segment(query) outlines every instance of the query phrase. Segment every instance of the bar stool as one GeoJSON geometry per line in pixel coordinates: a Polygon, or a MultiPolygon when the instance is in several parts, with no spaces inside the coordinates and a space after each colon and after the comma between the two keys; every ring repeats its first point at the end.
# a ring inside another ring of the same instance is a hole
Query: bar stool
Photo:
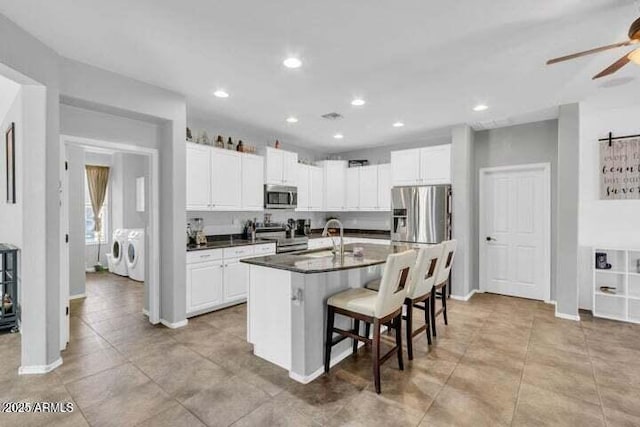
{"type": "Polygon", "coordinates": [[[457,246],[457,240],[449,240],[442,242],[443,249],[441,265],[432,289],[431,306],[431,317],[432,333],[435,338],[437,336],[436,325],[436,320],[438,316],[443,315],[445,325],[448,325],[447,308],[446,302],[447,300],[447,285],[449,280],[451,269],[457,246]],[[437,297],[440,297],[442,306],[437,312],[435,309],[435,304],[437,297]]]}
{"type": "Polygon", "coordinates": [[[406,310],[404,318],[405,320],[408,358],[413,361],[413,338],[426,330],[427,341],[430,346],[432,344],[431,333],[431,323],[430,319],[432,290],[440,269],[443,251],[443,245],[439,244],[419,249],[417,257],[416,267],[412,276],[411,285],[404,303],[406,310]],[[424,311],[424,318],[425,324],[414,331],[413,328],[413,307],[424,311]]]}
{"type": "Polygon", "coordinates": [[[373,372],[375,388],[377,393],[381,393],[380,378],[380,365],[396,353],[400,370],[403,370],[401,331],[401,325],[402,305],[405,299],[410,284],[411,270],[415,267],[416,255],[415,251],[411,250],[398,254],[392,254],[387,257],[385,268],[378,292],[362,288],[350,289],[332,296],[328,299],[327,322],[326,327],[324,368],[326,373],[330,371],[331,351],[332,347],[347,338],[353,339],[353,353],[357,353],[357,345],[360,340],[368,345],[372,345],[373,355],[373,372]],[[392,323],[395,330],[396,345],[381,358],[380,354],[380,336],[381,324],[392,323]],[[334,327],[335,313],[354,319],[354,328],[348,331],[334,327]],[[360,320],[373,325],[373,339],[359,335],[360,320]],[[339,334],[339,338],[333,339],[333,333],[339,334]]]}

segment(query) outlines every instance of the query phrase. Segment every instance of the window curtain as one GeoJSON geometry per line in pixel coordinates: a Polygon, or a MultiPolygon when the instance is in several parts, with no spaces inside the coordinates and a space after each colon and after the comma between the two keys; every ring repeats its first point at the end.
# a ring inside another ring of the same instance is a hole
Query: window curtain
{"type": "Polygon", "coordinates": [[[103,166],[85,165],[88,184],[91,203],[94,216],[94,231],[98,233],[102,231],[102,208],[105,200],[110,171],[110,167],[103,166]]]}

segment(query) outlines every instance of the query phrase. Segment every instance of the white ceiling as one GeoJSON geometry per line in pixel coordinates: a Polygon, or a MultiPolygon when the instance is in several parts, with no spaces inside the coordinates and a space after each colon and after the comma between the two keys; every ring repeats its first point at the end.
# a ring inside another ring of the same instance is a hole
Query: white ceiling
{"type": "MultiPolygon", "coordinates": [[[[221,116],[265,129],[265,138],[302,140],[311,147],[335,152],[420,138],[457,123],[472,123],[481,128],[490,123],[527,114],[548,111],[562,102],[572,102],[608,89],[590,78],[625,53],[622,49],[550,67],[544,65],[549,58],[626,39],[627,28],[640,13],[632,0],[551,0],[521,1],[507,0],[407,1],[331,0],[308,2],[296,0],[261,1],[233,0],[226,1],[196,0],[181,2],[173,0],[55,0],[0,0],[0,11],[62,55],[186,94],[192,114],[221,116]],[[280,63],[289,53],[301,56],[304,66],[297,70],[286,70],[280,63]],[[333,110],[346,116],[336,123],[318,117],[333,110]],[[218,87],[226,89],[232,96],[223,100],[210,95],[218,87]],[[367,100],[365,107],[351,107],[350,100],[357,95],[367,100]],[[477,114],[470,109],[481,101],[492,108],[477,114]],[[299,117],[299,123],[292,125],[284,121],[289,114],[299,117]],[[397,119],[407,124],[402,129],[391,126],[397,119]],[[340,142],[331,136],[338,131],[346,136],[340,142]]],[[[637,88],[640,68],[631,64],[610,79],[637,88]]]]}

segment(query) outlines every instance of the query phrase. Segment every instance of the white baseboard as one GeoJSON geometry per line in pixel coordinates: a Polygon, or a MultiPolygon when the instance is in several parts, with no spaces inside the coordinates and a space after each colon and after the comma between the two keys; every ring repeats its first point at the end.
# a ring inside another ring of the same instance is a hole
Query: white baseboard
{"type": "Polygon", "coordinates": [[[142,314],[147,316],[148,318],[149,316],[149,312],[148,310],[143,308],[142,310],[142,314]]]}
{"type": "Polygon", "coordinates": [[[568,320],[576,321],[580,321],[580,316],[578,315],[572,315],[558,312],[557,305],[556,303],[555,316],[555,317],[568,320]]]}
{"type": "Polygon", "coordinates": [[[469,301],[474,294],[479,293],[480,293],[480,291],[476,289],[473,289],[470,293],[465,296],[460,296],[452,294],[451,293],[450,298],[455,300],[462,301],[469,301]]]}
{"type": "MultiPolygon", "coordinates": [[[[324,374],[324,367],[320,367],[320,368],[311,374],[306,376],[300,375],[289,370],[289,377],[294,380],[298,382],[303,384],[307,384],[324,374]]],[[[330,364],[330,368],[336,365],[346,358],[352,355],[352,347],[340,353],[337,357],[332,357],[330,364]]],[[[359,348],[365,345],[363,343],[359,343],[359,348]]]]}
{"type": "Polygon", "coordinates": [[[558,303],[554,300],[545,300],[544,303],[547,304],[548,304],[556,306],[557,304],[558,303]]]}
{"type": "Polygon", "coordinates": [[[52,364],[44,365],[20,366],[18,374],[20,375],[45,374],[49,372],[62,365],[63,361],[62,358],[58,358],[58,359],[51,363],[52,364]]]}
{"type": "Polygon", "coordinates": [[[86,298],[86,293],[82,293],[80,294],[70,295],[69,298],[69,300],[79,299],[84,298],[86,298]]]}
{"type": "Polygon", "coordinates": [[[183,327],[187,325],[188,323],[188,319],[185,319],[179,322],[172,323],[167,321],[163,319],[160,319],[160,323],[167,327],[171,329],[175,329],[183,327]]]}

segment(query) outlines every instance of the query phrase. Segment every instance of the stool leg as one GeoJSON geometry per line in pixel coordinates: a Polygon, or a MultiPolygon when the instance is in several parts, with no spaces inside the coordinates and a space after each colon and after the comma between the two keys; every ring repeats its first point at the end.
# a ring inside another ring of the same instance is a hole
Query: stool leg
{"type": "Polygon", "coordinates": [[[412,323],[413,315],[413,308],[412,303],[406,304],[405,302],[406,311],[407,309],[406,316],[406,325],[405,323],[406,331],[407,346],[408,358],[409,360],[413,360],[412,336],[413,327],[412,323]]]}
{"type": "Polygon", "coordinates": [[[447,285],[445,284],[442,290],[442,302],[443,310],[444,324],[448,326],[447,309],[447,285]]]}
{"type": "Polygon", "coordinates": [[[436,293],[435,288],[432,288],[432,292],[430,300],[431,313],[431,320],[432,334],[434,338],[437,336],[436,325],[435,305],[436,299],[436,293]]]}
{"type": "Polygon", "coordinates": [[[374,319],[373,329],[373,370],[374,382],[376,393],[381,394],[380,377],[380,324],[378,319],[374,319]]]}
{"type": "MultiPolygon", "coordinates": [[[[399,314],[395,320],[396,336],[397,355],[399,368],[401,371],[404,370],[403,360],[402,339],[402,314],[399,314]]],[[[411,340],[411,337],[408,339],[411,340]]]]}
{"type": "Polygon", "coordinates": [[[370,338],[371,326],[371,324],[367,322],[365,325],[365,334],[366,338],[370,338]]]}
{"type": "Polygon", "coordinates": [[[429,298],[429,300],[425,302],[425,313],[424,313],[426,329],[426,333],[427,337],[428,345],[432,345],[431,330],[430,311],[431,313],[431,298],[429,298]]]}
{"type": "MultiPolygon", "coordinates": [[[[360,330],[360,322],[358,319],[354,319],[354,332],[355,334],[359,334],[360,330]]],[[[353,341],[353,347],[352,352],[354,355],[357,354],[358,346],[359,341],[358,340],[354,338],[353,341]]]]}
{"type": "Polygon", "coordinates": [[[325,356],[324,365],[325,373],[328,373],[330,368],[331,353],[333,332],[334,320],[335,315],[333,307],[328,306],[328,310],[325,341],[325,356]]]}

